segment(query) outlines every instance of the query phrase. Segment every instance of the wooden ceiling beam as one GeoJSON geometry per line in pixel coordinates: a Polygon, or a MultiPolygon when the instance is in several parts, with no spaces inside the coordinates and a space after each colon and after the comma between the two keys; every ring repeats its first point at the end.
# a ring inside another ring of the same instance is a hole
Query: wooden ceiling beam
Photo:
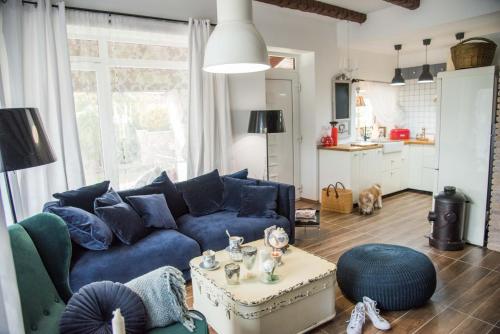
{"type": "Polygon", "coordinates": [[[414,10],[420,7],[420,0],[383,0],[390,3],[396,5],[403,7],[407,9],[414,10]]]}
{"type": "Polygon", "coordinates": [[[367,18],[366,14],[358,12],[337,6],[315,0],[256,0],[256,1],[285,8],[303,11],[304,12],[312,13],[330,17],[342,20],[346,20],[354,22],[361,23],[365,22],[367,18]]]}

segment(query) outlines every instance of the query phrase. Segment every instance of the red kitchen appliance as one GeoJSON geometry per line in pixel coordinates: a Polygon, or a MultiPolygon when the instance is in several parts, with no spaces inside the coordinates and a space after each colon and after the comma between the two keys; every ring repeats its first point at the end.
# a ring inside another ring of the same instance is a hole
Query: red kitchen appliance
{"type": "Polygon", "coordinates": [[[390,132],[390,139],[393,140],[401,140],[410,139],[410,131],[409,129],[397,128],[396,129],[392,129],[390,132]]]}
{"type": "Polygon", "coordinates": [[[339,123],[335,121],[331,121],[333,122],[330,122],[331,126],[331,132],[332,146],[337,146],[338,144],[338,128],[335,126],[339,123]]]}

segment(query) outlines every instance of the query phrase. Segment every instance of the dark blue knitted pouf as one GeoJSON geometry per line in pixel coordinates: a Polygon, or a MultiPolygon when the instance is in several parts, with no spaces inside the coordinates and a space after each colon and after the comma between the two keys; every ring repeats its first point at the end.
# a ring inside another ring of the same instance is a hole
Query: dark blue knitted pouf
{"type": "Polygon", "coordinates": [[[436,288],[436,271],[431,261],[423,254],[407,247],[383,244],[367,244],[350,249],[340,257],[337,267],[337,280],[340,288],[345,296],[353,302],[361,301],[364,295],[378,302],[377,306],[384,310],[392,311],[409,309],[421,306],[432,296],[436,288]]]}

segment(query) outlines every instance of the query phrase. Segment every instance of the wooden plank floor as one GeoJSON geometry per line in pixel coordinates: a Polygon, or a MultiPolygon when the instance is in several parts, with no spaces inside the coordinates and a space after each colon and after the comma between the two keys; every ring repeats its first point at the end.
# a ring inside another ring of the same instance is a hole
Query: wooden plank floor
{"type": "MultiPolygon", "coordinates": [[[[391,333],[468,333],[479,334],[483,333],[500,334],[500,253],[468,245],[463,251],[451,252],[438,251],[429,247],[425,236],[429,231],[429,225],[426,218],[431,206],[432,196],[407,192],[385,199],[383,209],[370,216],[361,216],[356,212],[349,215],[322,212],[321,219],[321,228],[320,232],[310,229],[305,234],[303,228],[298,228],[296,246],[336,263],[341,255],[347,250],[355,246],[371,242],[397,244],[410,247],[427,254],[434,264],[438,275],[438,286],[430,302],[421,308],[402,312],[384,312],[383,316],[389,320],[393,327],[391,333]]],[[[311,332],[319,334],[345,333],[346,324],[354,305],[337,289],[336,306],[337,314],[335,319],[311,332]]],[[[363,333],[380,333],[367,320],[363,333]]],[[[188,285],[188,304],[192,303],[191,287],[188,285]]],[[[310,207],[310,204],[298,202],[296,207],[310,207]]]]}

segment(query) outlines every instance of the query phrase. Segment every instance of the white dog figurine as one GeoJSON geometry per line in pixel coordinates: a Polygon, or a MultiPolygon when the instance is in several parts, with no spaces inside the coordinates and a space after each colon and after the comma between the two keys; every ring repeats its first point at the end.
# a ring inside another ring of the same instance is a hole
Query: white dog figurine
{"type": "Polygon", "coordinates": [[[382,193],[380,184],[376,184],[371,187],[362,191],[359,196],[359,203],[358,203],[360,210],[360,214],[372,214],[376,208],[381,209],[382,207],[382,193]]]}

